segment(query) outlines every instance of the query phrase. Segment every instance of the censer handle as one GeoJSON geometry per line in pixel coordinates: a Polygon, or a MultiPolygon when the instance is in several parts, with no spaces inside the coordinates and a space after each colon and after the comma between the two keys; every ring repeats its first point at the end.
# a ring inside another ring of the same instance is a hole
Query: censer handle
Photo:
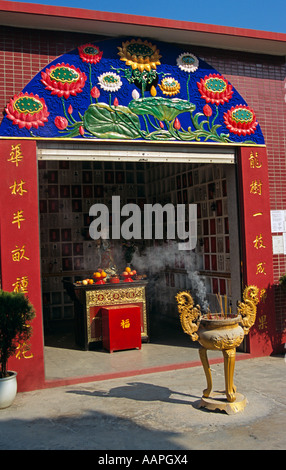
{"type": "Polygon", "coordinates": [[[178,304],[178,309],[180,316],[180,320],[183,331],[189,335],[193,341],[198,340],[198,334],[196,333],[199,327],[201,314],[200,306],[198,305],[194,306],[194,301],[190,293],[186,291],[182,291],[184,292],[180,292],[175,296],[178,304]]]}
{"type": "Polygon", "coordinates": [[[244,290],[243,294],[243,298],[244,302],[238,302],[238,314],[240,314],[242,318],[240,322],[245,334],[248,334],[250,329],[254,324],[255,322],[257,309],[257,305],[259,301],[259,288],[253,285],[247,286],[244,290]]]}

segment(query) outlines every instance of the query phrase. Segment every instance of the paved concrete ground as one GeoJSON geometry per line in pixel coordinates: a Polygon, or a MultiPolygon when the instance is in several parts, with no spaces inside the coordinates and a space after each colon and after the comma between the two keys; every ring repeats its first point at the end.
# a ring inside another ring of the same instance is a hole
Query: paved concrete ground
{"type": "MultiPolygon", "coordinates": [[[[18,394],[12,406],[0,411],[0,449],[76,450],[87,449],[105,451],[118,450],[125,451],[128,456],[128,450],[168,450],[182,455],[182,451],[200,449],[239,450],[243,449],[264,450],[285,450],[286,446],[285,422],[286,418],[286,364],[283,357],[268,357],[236,361],[235,380],[238,391],[246,396],[249,402],[243,413],[228,415],[223,412],[212,412],[197,408],[202,392],[205,387],[205,377],[201,366],[156,373],[22,393],[18,394]]],[[[221,389],[224,384],[223,364],[211,365],[215,389],[221,389]]]]}
{"type": "MultiPolygon", "coordinates": [[[[122,374],[125,372],[133,371],[135,372],[145,370],[146,373],[149,369],[167,367],[176,368],[176,366],[181,364],[190,365],[194,362],[200,363],[199,355],[197,346],[193,346],[189,338],[185,335],[188,342],[184,344],[180,343],[174,345],[166,344],[146,343],[142,344],[141,350],[136,349],[117,351],[110,353],[102,349],[94,351],[84,351],[72,349],[49,347],[45,347],[45,375],[47,380],[58,380],[84,376],[105,376],[115,374],[122,374]]],[[[208,351],[208,357],[211,362],[214,359],[222,359],[222,351],[208,351]]],[[[236,353],[239,356],[243,353],[236,353]]]]}

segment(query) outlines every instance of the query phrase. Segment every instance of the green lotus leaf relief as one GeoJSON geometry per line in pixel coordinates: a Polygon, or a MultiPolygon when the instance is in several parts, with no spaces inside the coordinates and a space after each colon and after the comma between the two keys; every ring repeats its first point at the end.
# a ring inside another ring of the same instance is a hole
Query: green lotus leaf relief
{"type": "Polygon", "coordinates": [[[90,104],[83,117],[83,124],[86,130],[96,137],[103,139],[134,139],[139,137],[140,122],[138,117],[129,110],[128,107],[117,105],[119,106],[110,106],[105,103],[102,102],[98,103],[90,104]]]}
{"type": "Polygon", "coordinates": [[[176,98],[170,99],[162,97],[150,97],[146,98],[141,98],[136,100],[132,100],[128,105],[129,109],[134,113],[142,115],[148,114],[152,115],[160,121],[167,121],[169,122],[173,120],[180,114],[184,112],[191,112],[195,110],[195,105],[185,100],[180,99],[176,98]]]}

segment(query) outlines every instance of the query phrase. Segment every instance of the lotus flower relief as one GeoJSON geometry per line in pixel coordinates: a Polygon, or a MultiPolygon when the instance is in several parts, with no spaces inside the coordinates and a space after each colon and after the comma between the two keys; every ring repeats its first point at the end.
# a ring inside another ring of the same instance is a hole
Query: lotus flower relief
{"type": "Polygon", "coordinates": [[[173,96],[179,93],[180,91],[180,84],[177,80],[172,77],[164,77],[159,85],[159,87],[163,93],[163,94],[171,96],[173,96]]]}
{"type": "Polygon", "coordinates": [[[258,124],[256,117],[252,109],[245,105],[238,105],[233,107],[224,114],[224,121],[226,125],[230,132],[240,135],[248,135],[254,133],[258,124]]]}
{"type": "Polygon", "coordinates": [[[61,116],[56,116],[54,120],[54,123],[59,130],[65,130],[68,126],[68,121],[65,117],[61,116]]]}
{"type": "MultiPolygon", "coordinates": [[[[246,106],[236,104],[220,107],[231,101],[235,91],[230,83],[221,75],[210,69],[207,75],[199,70],[200,61],[195,55],[189,52],[178,53],[173,62],[161,67],[161,56],[158,47],[145,40],[133,39],[121,43],[117,53],[122,65],[118,66],[119,60],[110,63],[110,69],[101,69],[103,53],[95,43],[87,43],[76,48],[76,63],[82,62],[82,67],[59,60],[44,68],[40,75],[40,80],[47,91],[42,92],[61,98],[62,112],[58,111],[52,116],[50,128],[65,137],[71,138],[81,136],[87,138],[165,140],[230,142],[229,133],[243,136],[254,133],[258,125],[254,112],[246,106]],[[73,108],[67,99],[83,92],[79,100],[72,100],[73,108]],[[182,100],[174,95],[182,96],[182,100]],[[191,101],[196,101],[196,107],[191,101]],[[125,80],[130,84],[126,86],[125,80]],[[100,68],[96,65],[100,62],[100,68]],[[123,87],[124,91],[119,93],[123,87]]],[[[7,118],[20,127],[28,129],[44,125],[49,115],[45,101],[37,95],[23,93],[14,97],[6,107],[7,118]]]]}
{"type": "Polygon", "coordinates": [[[191,73],[189,72],[194,72],[198,69],[199,63],[199,62],[198,58],[194,55],[188,52],[179,55],[177,59],[177,64],[180,69],[186,72],[191,73]]]}
{"type": "Polygon", "coordinates": [[[41,81],[51,93],[51,94],[68,99],[70,95],[74,96],[81,92],[84,86],[87,79],[85,73],[80,71],[80,69],[76,68],[72,65],[62,63],[52,66],[41,73],[41,81]]]}
{"type": "Polygon", "coordinates": [[[91,64],[95,64],[99,62],[101,60],[103,53],[98,47],[92,44],[88,43],[79,47],[78,48],[79,55],[83,62],[86,62],[91,64]]]}
{"type": "Polygon", "coordinates": [[[39,97],[40,96],[29,93],[21,93],[13,97],[8,104],[6,109],[7,117],[10,120],[21,129],[25,128],[29,130],[33,127],[37,129],[39,126],[43,126],[48,120],[49,113],[46,105],[44,99],[39,97]]]}
{"type": "Polygon", "coordinates": [[[119,75],[113,72],[108,72],[101,74],[98,78],[98,83],[103,90],[111,92],[117,91],[121,88],[122,84],[122,83],[121,79],[119,75]]]}
{"type": "Polygon", "coordinates": [[[207,103],[217,104],[215,105],[223,104],[231,99],[233,94],[232,85],[222,76],[218,74],[211,74],[208,76],[206,76],[199,81],[201,82],[197,82],[198,89],[200,93],[202,98],[206,100],[207,103]]]}

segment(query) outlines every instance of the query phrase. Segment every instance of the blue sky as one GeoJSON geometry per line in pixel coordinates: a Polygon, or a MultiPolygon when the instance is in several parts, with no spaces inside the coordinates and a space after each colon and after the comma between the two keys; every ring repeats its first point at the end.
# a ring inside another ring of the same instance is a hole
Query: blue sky
{"type": "Polygon", "coordinates": [[[74,1],[76,0],[55,0],[33,1],[25,0],[29,3],[34,3],[48,5],[54,5],[72,7],[109,12],[130,14],[156,17],[177,20],[183,20],[216,25],[229,26],[284,33],[286,33],[286,0],[235,0],[221,0],[217,1],[213,0],[197,0],[197,2],[190,0],[146,0],[140,1],[122,0],[118,1],[114,0],[95,2],[88,0],[74,1]]]}

